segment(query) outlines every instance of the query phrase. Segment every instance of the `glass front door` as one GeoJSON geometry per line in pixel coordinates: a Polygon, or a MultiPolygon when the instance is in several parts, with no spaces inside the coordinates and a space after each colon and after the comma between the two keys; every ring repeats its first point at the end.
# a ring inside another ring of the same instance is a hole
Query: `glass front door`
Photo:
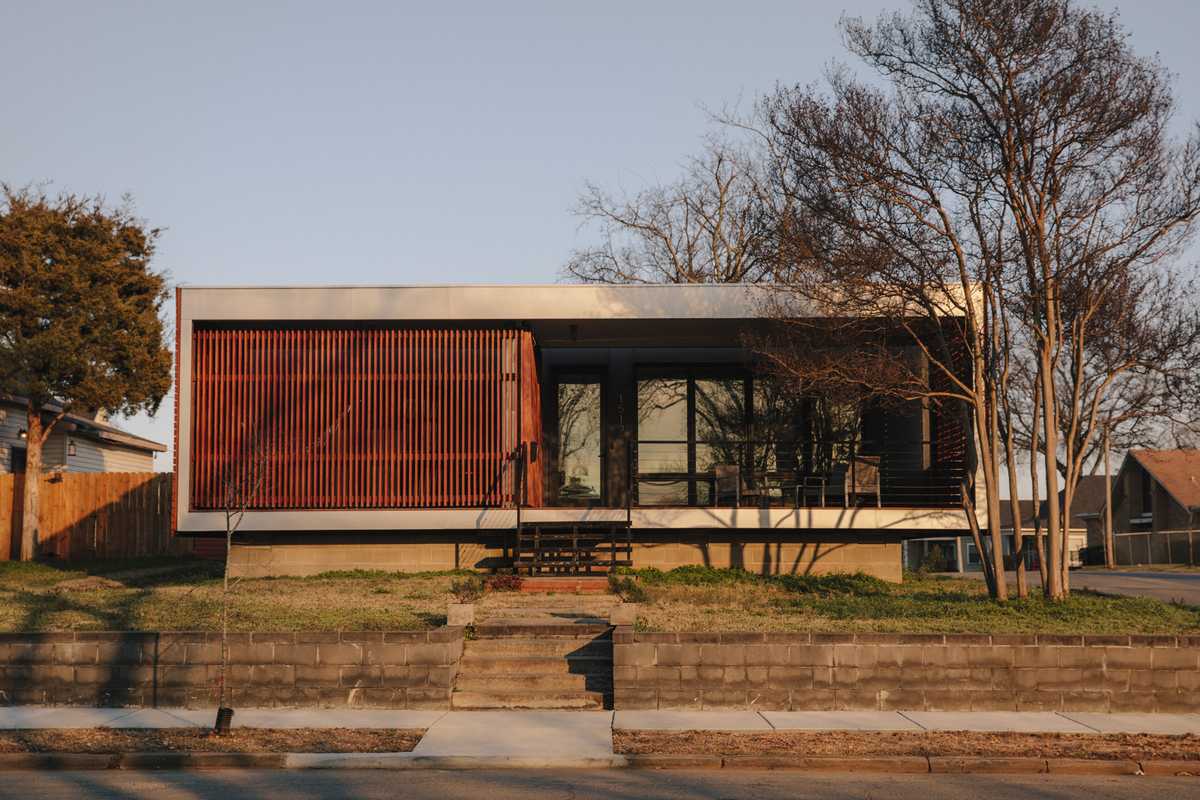
{"type": "Polygon", "coordinates": [[[598,378],[572,377],[559,379],[556,386],[557,419],[556,456],[557,504],[561,506],[588,506],[600,504],[603,498],[602,382],[598,378]]]}

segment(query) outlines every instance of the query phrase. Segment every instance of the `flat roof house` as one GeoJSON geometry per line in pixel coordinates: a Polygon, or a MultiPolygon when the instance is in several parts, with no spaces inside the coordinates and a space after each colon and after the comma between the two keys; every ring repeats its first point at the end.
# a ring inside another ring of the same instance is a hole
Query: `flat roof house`
{"type": "Polygon", "coordinates": [[[177,297],[177,532],[185,536],[224,532],[225,509],[234,495],[246,509],[233,555],[234,569],[245,574],[299,574],[349,568],[416,570],[515,566],[532,572],[581,571],[619,564],[668,568],[683,564],[734,566],[762,572],[866,571],[898,581],[901,543],[908,538],[968,531],[959,493],[972,445],[958,415],[916,402],[897,407],[847,411],[830,398],[790,392],[757,370],[743,336],[760,325],[761,289],[735,285],[180,288],[177,297]]]}

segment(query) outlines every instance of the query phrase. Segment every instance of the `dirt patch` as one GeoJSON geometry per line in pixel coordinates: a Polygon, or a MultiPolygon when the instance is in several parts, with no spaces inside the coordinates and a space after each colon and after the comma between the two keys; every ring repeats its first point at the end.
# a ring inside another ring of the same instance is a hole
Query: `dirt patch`
{"type": "Polygon", "coordinates": [[[53,586],[52,590],[58,592],[82,592],[106,589],[124,589],[128,587],[119,581],[99,576],[87,576],[89,577],[61,581],[53,586]]]}
{"type": "Polygon", "coordinates": [[[841,732],[837,731],[740,733],[697,731],[669,732],[641,731],[614,731],[614,751],[621,754],[740,755],[787,754],[799,756],[965,756],[1110,759],[1139,760],[1149,759],[1200,760],[1200,736],[1191,735],[1175,736],[1128,734],[1101,735],[1087,734],[1018,734],[951,732],[937,733],[915,732],[841,732]]]}
{"type": "Polygon", "coordinates": [[[216,736],[207,730],[189,729],[37,729],[0,731],[0,753],[46,752],[75,753],[189,752],[299,752],[322,753],[373,752],[409,752],[421,740],[424,730],[378,729],[264,729],[236,728],[227,736],[216,736]]]}

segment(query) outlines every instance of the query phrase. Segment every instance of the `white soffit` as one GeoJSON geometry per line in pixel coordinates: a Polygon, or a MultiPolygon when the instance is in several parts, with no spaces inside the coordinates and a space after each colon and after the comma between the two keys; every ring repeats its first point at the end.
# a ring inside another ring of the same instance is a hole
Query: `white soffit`
{"type": "Polygon", "coordinates": [[[346,287],[183,287],[182,316],[189,320],[486,320],[747,319],[759,317],[774,295],[770,289],[740,284],[718,285],[632,285],[614,286],[567,284],[562,285],[346,287]]]}

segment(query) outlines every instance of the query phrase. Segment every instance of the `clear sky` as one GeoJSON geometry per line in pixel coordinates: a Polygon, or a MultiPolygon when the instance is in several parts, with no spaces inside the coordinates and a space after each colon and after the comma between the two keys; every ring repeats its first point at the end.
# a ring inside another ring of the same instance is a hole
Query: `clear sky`
{"type": "MultiPolygon", "coordinates": [[[[845,58],[834,24],[842,14],[869,16],[907,6],[906,0],[611,2],[503,2],[137,3],[0,1],[0,179],[10,183],[51,182],[50,189],[134,197],[139,215],[165,229],[156,263],[182,285],[555,281],[568,252],[584,242],[571,208],[585,180],[629,191],[672,178],[708,128],[706,110],[752,99],[776,84],[818,81],[826,65],[845,58]]],[[[1181,118],[1200,119],[1200,4],[1192,0],[1142,0],[1123,4],[1123,19],[1140,53],[1158,52],[1177,80],[1181,118]]],[[[156,419],[136,418],[123,423],[133,432],[170,442],[170,398],[156,419]]]]}

